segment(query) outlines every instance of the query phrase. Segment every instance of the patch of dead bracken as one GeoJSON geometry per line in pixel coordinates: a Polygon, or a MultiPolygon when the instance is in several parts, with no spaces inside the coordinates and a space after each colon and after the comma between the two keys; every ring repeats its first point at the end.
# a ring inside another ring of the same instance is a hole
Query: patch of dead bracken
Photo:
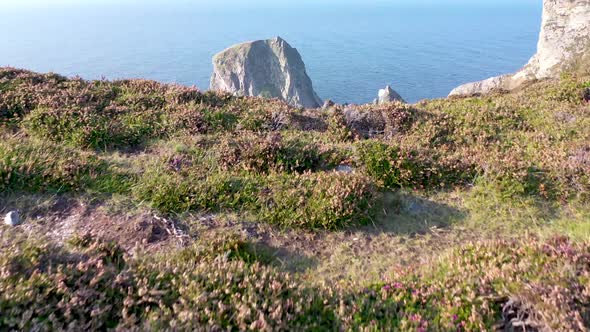
{"type": "MultiPolygon", "coordinates": [[[[21,210],[24,222],[19,228],[33,238],[41,233],[58,244],[63,244],[74,236],[89,235],[107,241],[113,241],[126,251],[130,251],[136,248],[140,248],[145,251],[156,251],[170,247],[181,247],[187,245],[190,240],[187,229],[174,220],[161,217],[149,211],[143,211],[132,213],[122,214],[108,213],[101,203],[89,204],[79,200],[62,197],[44,201],[43,206],[24,206],[21,210]]],[[[0,213],[12,208],[0,205],[0,213]]]]}
{"type": "Polygon", "coordinates": [[[535,313],[532,307],[521,301],[516,299],[508,299],[502,306],[502,320],[496,327],[496,331],[515,332],[535,332],[550,331],[546,327],[535,318],[535,313]]]}

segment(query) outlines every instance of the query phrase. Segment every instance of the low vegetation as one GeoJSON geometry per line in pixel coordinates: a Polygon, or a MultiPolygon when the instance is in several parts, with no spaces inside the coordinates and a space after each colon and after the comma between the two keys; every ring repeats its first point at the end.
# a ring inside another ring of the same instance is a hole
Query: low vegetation
{"type": "Polygon", "coordinates": [[[0,68],[0,213],[20,207],[25,224],[17,227],[0,226],[0,330],[206,329],[217,330],[519,330],[585,330],[590,328],[590,110],[586,96],[590,78],[584,71],[567,74],[560,80],[538,82],[513,93],[422,101],[414,105],[396,104],[335,107],[323,110],[299,110],[276,100],[237,97],[144,80],[88,81],[9,68],[0,68]],[[123,233],[150,229],[152,235],[136,244],[126,243],[123,233]],[[109,233],[100,227],[106,220],[121,227],[109,233]],[[124,226],[137,215],[138,226],[124,226]]]}

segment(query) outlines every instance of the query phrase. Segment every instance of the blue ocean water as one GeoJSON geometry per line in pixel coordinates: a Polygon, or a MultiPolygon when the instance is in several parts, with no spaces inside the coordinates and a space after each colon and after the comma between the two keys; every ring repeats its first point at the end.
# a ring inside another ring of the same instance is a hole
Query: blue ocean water
{"type": "Polygon", "coordinates": [[[375,99],[378,90],[389,84],[409,101],[446,96],[452,88],[463,83],[517,70],[534,54],[540,26],[541,3],[536,3],[481,5],[474,4],[436,5],[401,4],[393,5],[362,5],[298,6],[295,1],[291,5],[271,7],[174,5],[71,5],[17,8],[0,8],[0,66],[14,66],[42,72],[52,71],[70,76],[76,75],[89,79],[144,78],[195,86],[207,90],[212,69],[211,57],[228,46],[244,41],[281,36],[300,51],[319,96],[342,103],[365,103],[375,99]]]}

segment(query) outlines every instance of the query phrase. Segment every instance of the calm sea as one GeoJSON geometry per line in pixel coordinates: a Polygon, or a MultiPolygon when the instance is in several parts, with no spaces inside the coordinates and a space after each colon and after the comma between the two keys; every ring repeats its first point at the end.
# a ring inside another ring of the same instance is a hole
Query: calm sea
{"type": "Polygon", "coordinates": [[[446,96],[450,90],[459,84],[517,70],[535,52],[541,17],[541,0],[534,4],[462,5],[444,5],[312,6],[299,7],[294,0],[290,6],[257,8],[220,6],[202,8],[196,5],[125,5],[73,5],[56,7],[17,9],[0,8],[0,66],[10,65],[43,72],[52,71],[70,76],[77,75],[89,79],[144,78],[195,86],[207,90],[212,69],[211,56],[229,46],[244,41],[269,38],[280,35],[301,52],[316,91],[324,99],[330,98],[341,103],[365,103],[374,99],[379,89],[389,84],[409,101],[446,96]]]}

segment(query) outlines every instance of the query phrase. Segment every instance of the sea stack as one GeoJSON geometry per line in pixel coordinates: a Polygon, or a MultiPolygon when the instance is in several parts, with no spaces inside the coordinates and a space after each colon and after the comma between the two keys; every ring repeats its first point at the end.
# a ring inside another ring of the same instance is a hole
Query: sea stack
{"type": "Polygon", "coordinates": [[[210,90],[229,92],[241,96],[258,96],[281,99],[294,106],[308,108],[317,108],[322,106],[322,101],[314,91],[312,82],[306,71],[305,65],[298,51],[281,38],[277,37],[273,39],[248,42],[233,46],[215,55],[213,59],[214,71],[211,79],[210,90]]]}
{"type": "Polygon", "coordinates": [[[494,91],[510,91],[527,82],[542,79],[559,77],[562,72],[575,64],[576,59],[589,52],[590,44],[590,0],[544,0],[543,7],[542,25],[536,53],[521,70],[513,74],[504,75],[477,82],[470,83],[457,87],[451,92],[449,96],[484,94],[494,91]]]}

